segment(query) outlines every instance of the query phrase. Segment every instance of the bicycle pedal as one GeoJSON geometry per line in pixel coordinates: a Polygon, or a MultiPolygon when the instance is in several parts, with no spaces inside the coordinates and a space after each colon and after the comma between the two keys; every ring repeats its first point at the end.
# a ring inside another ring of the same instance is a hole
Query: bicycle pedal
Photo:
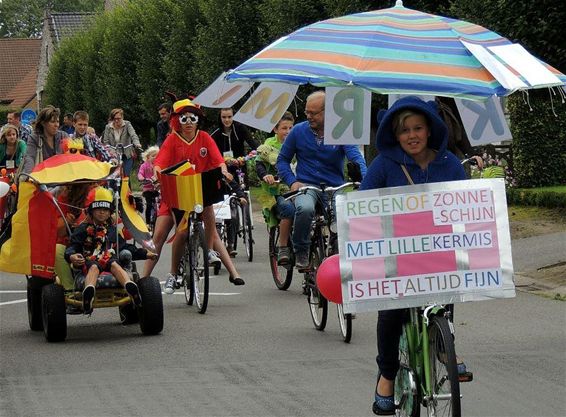
{"type": "Polygon", "coordinates": [[[468,371],[462,374],[459,374],[458,377],[460,383],[469,382],[473,381],[473,373],[468,371]]]}

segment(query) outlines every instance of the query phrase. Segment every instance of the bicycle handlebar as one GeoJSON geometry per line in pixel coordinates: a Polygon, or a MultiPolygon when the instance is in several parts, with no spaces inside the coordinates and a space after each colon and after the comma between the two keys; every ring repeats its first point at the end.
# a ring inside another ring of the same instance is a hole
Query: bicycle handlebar
{"type": "Polygon", "coordinates": [[[467,163],[469,163],[471,165],[478,165],[477,160],[476,161],[475,156],[471,156],[473,157],[470,157],[461,161],[461,164],[464,165],[467,163]]]}
{"type": "Polygon", "coordinates": [[[297,190],[282,194],[282,197],[286,200],[294,199],[300,194],[305,194],[308,190],[312,190],[323,193],[335,193],[340,190],[350,186],[358,186],[361,184],[358,182],[347,182],[341,185],[333,187],[327,187],[323,185],[320,187],[312,185],[308,185],[301,187],[297,190]]]}

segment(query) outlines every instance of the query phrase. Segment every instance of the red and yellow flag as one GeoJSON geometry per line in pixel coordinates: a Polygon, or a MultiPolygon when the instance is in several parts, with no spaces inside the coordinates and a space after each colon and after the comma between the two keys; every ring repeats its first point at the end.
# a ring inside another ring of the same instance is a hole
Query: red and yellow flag
{"type": "Polygon", "coordinates": [[[30,174],[35,181],[41,184],[67,183],[83,179],[87,179],[95,181],[105,179],[115,167],[106,162],[101,162],[93,158],[79,154],[60,154],[51,157],[36,166],[30,174]]]}
{"type": "Polygon", "coordinates": [[[125,227],[135,241],[147,249],[154,251],[155,249],[151,235],[145,222],[140,214],[130,202],[130,195],[129,178],[127,177],[122,178],[120,201],[120,216],[125,227]]]}
{"type": "Polygon", "coordinates": [[[51,193],[37,189],[35,185],[28,182],[21,182],[19,187],[18,208],[12,219],[12,231],[11,236],[2,246],[0,250],[0,271],[31,275],[51,279],[54,275],[57,217],[57,210],[52,201],[53,197],[51,193]]]}
{"type": "Polygon", "coordinates": [[[201,174],[195,172],[195,166],[188,161],[184,161],[161,171],[160,175],[161,193],[162,200],[170,207],[190,212],[194,210],[195,205],[199,204],[203,206],[203,195],[201,174]]]}

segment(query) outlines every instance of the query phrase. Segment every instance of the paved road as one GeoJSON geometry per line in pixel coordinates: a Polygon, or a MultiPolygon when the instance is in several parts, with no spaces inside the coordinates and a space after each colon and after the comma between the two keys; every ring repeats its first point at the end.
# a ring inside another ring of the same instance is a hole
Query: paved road
{"type": "Polygon", "coordinates": [[[526,238],[513,241],[512,246],[513,262],[515,272],[522,272],[536,270],[536,269],[557,264],[561,262],[566,262],[566,231],[556,233],[526,238]]]}
{"type": "MultiPolygon", "coordinates": [[[[372,391],[375,378],[375,318],[373,314],[358,315],[354,323],[354,335],[351,345],[342,343],[333,309],[326,332],[316,332],[312,326],[298,278],[287,292],[277,291],[272,283],[266,257],[267,242],[262,225],[256,229],[256,260],[249,264],[239,255],[238,266],[246,281],[244,288],[229,285],[225,271],[213,281],[208,313],[201,315],[185,304],[181,293],[165,297],[165,328],[160,336],[143,337],[136,326],[123,327],[119,323],[117,309],[100,309],[91,317],[69,316],[68,340],[60,344],[47,344],[41,334],[28,330],[25,303],[17,302],[25,297],[24,291],[23,278],[0,273],[0,416],[371,416],[372,391]]],[[[475,381],[462,387],[464,416],[566,416],[566,304],[520,292],[515,299],[458,305],[456,316],[457,348],[475,374],[475,381]]],[[[166,271],[166,264],[160,264],[157,273],[162,277],[166,271]]]]}

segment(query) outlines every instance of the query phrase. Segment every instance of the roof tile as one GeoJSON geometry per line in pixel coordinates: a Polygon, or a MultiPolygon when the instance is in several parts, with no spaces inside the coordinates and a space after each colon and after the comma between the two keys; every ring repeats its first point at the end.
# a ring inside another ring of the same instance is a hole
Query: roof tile
{"type": "Polygon", "coordinates": [[[27,85],[31,86],[31,91],[35,93],[35,85],[38,65],[40,57],[41,39],[2,38],[0,41],[0,101],[12,100],[15,93],[14,89],[18,86],[21,88],[24,87],[24,95],[28,90],[27,85]],[[36,76],[28,74],[32,71],[36,76]]]}

